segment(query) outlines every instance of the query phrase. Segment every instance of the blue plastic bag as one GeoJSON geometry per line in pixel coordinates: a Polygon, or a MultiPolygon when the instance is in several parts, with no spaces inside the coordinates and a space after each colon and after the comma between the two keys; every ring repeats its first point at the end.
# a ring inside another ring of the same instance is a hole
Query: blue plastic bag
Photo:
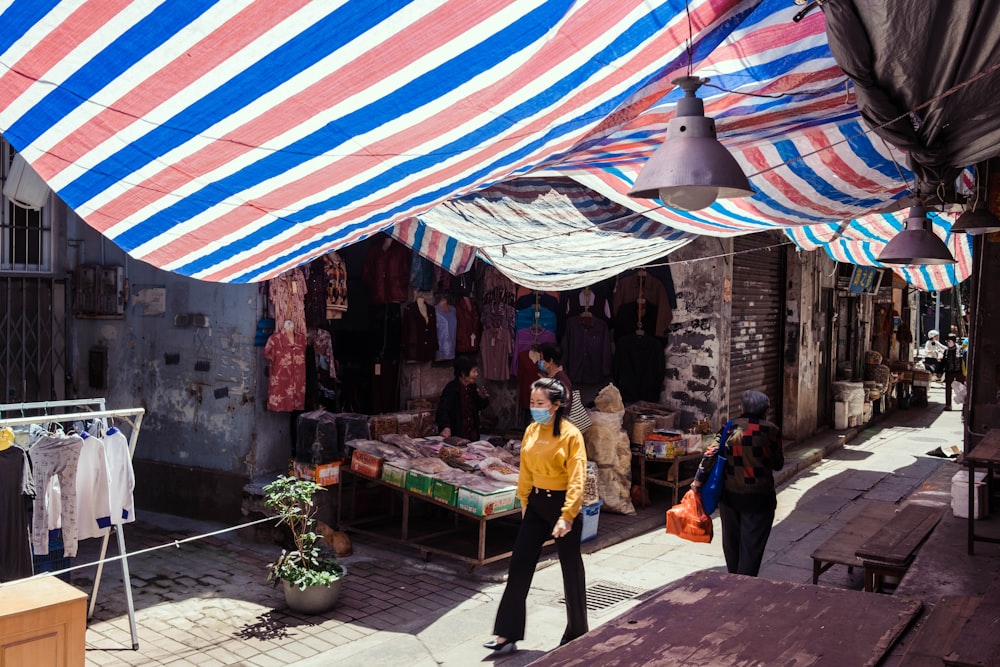
{"type": "Polygon", "coordinates": [[[710,516],[716,508],[724,486],[725,476],[725,468],[727,456],[726,446],[733,422],[731,419],[725,426],[721,434],[716,461],[705,483],[701,486],[700,493],[702,505],[705,513],[710,516]]]}

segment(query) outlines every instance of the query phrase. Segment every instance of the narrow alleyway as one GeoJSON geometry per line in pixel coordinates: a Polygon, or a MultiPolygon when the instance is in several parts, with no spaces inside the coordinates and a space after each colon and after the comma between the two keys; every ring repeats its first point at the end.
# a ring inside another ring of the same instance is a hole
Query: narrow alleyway
{"type": "MultiPolygon", "coordinates": [[[[355,541],[355,555],[345,560],[350,571],[343,598],[334,612],[305,618],[284,609],[281,591],[264,584],[265,566],[278,548],[246,542],[230,533],[130,558],[141,648],[132,652],[124,597],[115,563],[106,568],[94,619],[87,631],[87,664],[96,666],[135,665],[304,665],[468,665],[485,660],[504,665],[525,665],[556,646],[564,624],[559,566],[540,568],[529,599],[529,630],[517,653],[494,659],[479,645],[488,638],[502,586],[489,570],[468,576],[464,567],[441,560],[426,563],[410,554],[355,541]]],[[[941,412],[941,388],[934,387],[929,408],[894,412],[780,487],[778,512],[761,575],[771,579],[807,583],[813,574],[810,553],[866,502],[914,500],[950,504],[950,478],[960,468],[956,462],[926,455],[937,446],[962,443],[961,412],[941,412]]],[[[724,567],[719,540],[705,546],[685,542],[663,533],[660,511],[653,530],[584,556],[593,603],[603,593],[603,608],[591,610],[591,627],[612,619],[656,589],[696,570],[724,567]]],[[[125,530],[131,551],[218,528],[163,515],[150,516],[125,530]]],[[[967,586],[952,576],[937,582],[923,573],[917,586],[905,577],[895,594],[935,595],[938,586],[967,586]]],[[[862,574],[837,565],[821,577],[821,584],[861,590],[862,574]]],[[[947,549],[964,555],[964,523],[948,512],[937,532],[951,536],[947,549]]],[[[980,545],[977,568],[1000,564],[1000,546],[980,545]]],[[[89,591],[93,569],[75,572],[73,583],[89,591]]],[[[806,456],[816,444],[804,443],[791,458],[806,456]]],[[[96,544],[85,543],[82,556],[96,555],[96,544]]],[[[934,534],[920,555],[933,546],[934,534]]],[[[888,660],[898,659],[899,647],[888,660]]],[[[828,433],[824,442],[837,440],[828,433]]]]}

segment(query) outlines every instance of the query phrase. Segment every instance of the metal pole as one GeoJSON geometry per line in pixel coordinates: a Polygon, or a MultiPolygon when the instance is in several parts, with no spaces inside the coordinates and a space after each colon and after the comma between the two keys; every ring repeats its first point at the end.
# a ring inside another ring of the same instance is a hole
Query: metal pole
{"type": "Polygon", "coordinates": [[[940,291],[934,292],[935,298],[935,322],[934,327],[937,331],[941,332],[940,325],[940,303],[941,295],[940,291]]]}

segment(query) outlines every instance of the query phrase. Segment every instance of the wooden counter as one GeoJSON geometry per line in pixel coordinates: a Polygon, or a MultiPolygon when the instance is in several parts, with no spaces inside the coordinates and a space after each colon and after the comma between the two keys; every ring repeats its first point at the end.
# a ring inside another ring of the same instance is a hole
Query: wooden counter
{"type": "Polygon", "coordinates": [[[86,607],[87,595],[56,577],[46,577],[0,587],[0,667],[30,666],[61,667],[83,667],[85,662],[86,607]]]}

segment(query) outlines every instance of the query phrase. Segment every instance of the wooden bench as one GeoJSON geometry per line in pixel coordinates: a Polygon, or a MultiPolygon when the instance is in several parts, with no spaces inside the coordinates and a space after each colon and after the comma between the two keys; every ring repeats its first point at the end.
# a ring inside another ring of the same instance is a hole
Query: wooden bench
{"type": "Polygon", "coordinates": [[[857,549],[856,554],[861,561],[865,571],[865,591],[874,591],[879,588],[883,576],[901,577],[906,573],[917,551],[941,518],[944,511],[943,507],[911,504],[903,507],[891,517],[887,523],[857,549]]]}
{"type": "Polygon", "coordinates": [[[849,574],[856,567],[864,567],[857,555],[857,550],[883,527],[896,512],[896,505],[886,502],[873,501],[863,507],[859,513],[850,520],[811,554],[813,561],[813,584],[818,584],[819,576],[836,564],[847,565],[849,574]]]}

